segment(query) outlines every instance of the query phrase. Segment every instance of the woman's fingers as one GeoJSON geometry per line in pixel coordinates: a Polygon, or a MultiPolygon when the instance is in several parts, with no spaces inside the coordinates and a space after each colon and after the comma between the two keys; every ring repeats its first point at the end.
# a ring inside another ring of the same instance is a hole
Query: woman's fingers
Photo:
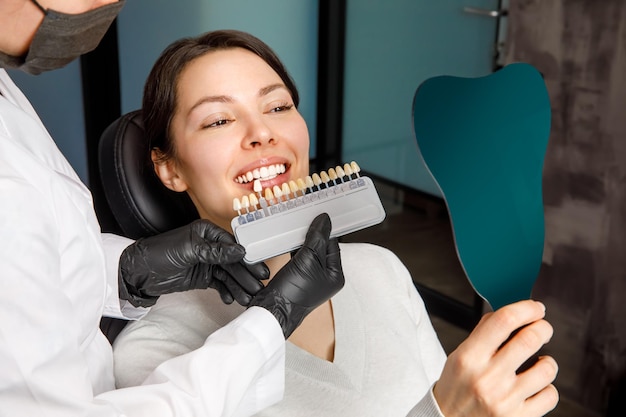
{"type": "MultiPolygon", "coordinates": [[[[530,400],[534,398],[546,388],[552,384],[556,378],[558,371],[558,366],[555,360],[549,356],[540,356],[533,366],[517,376],[515,389],[519,392],[520,398],[530,400]]],[[[558,400],[558,392],[556,397],[558,400]]]]}
{"type": "Polygon", "coordinates": [[[485,315],[464,343],[464,349],[472,353],[477,360],[481,358],[485,360],[489,360],[507,340],[513,332],[522,327],[541,319],[545,316],[545,307],[542,303],[531,300],[525,300],[505,306],[494,312],[485,315]]]}
{"type": "Polygon", "coordinates": [[[549,342],[553,334],[553,328],[547,321],[541,319],[527,325],[515,332],[505,344],[500,347],[498,351],[494,356],[494,362],[514,372],[523,365],[526,361],[540,350],[542,346],[549,342]]]}
{"type": "Polygon", "coordinates": [[[556,407],[559,400],[559,395],[558,391],[554,385],[550,384],[535,395],[526,400],[523,406],[523,411],[518,415],[523,416],[544,416],[556,407]]]}

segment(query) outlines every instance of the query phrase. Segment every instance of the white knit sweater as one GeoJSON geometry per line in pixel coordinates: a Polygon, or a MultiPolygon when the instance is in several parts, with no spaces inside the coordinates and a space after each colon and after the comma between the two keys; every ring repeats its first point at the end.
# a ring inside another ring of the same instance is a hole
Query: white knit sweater
{"type": "MultiPolygon", "coordinates": [[[[368,244],[341,244],[341,253],[346,285],[332,300],[335,330],[335,350],[333,362],[324,361],[287,341],[285,395],[282,401],[257,415],[265,417],[350,416],[402,417],[406,416],[441,417],[432,395],[431,385],[439,378],[446,357],[408,271],[395,255],[386,249],[368,244]]],[[[222,305],[216,290],[197,290],[162,296],[146,317],[127,326],[117,339],[114,346],[116,378],[119,387],[140,384],[146,376],[164,360],[190,351],[202,345],[209,334],[230,321],[244,310],[240,305],[222,305]]]]}

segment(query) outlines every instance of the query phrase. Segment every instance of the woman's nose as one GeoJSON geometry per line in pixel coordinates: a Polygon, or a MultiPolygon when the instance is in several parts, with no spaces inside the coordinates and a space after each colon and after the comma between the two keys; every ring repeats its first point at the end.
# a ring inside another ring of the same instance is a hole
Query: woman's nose
{"type": "Polygon", "coordinates": [[[260,118],[251,119],[246,136],[244,140],[243,146],[249,148],[254,148],[260,146],[266,145],[275,142],[276,140],[270,127],[260,118]]]}

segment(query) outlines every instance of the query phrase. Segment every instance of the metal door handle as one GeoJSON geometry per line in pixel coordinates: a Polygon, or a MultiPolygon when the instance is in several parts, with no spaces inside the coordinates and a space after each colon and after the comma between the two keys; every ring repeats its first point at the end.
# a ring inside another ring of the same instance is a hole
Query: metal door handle
{"type": "Polygon", "coordinates": [[[508,12],[507,10],[490,10],[471,7],[464,7],[464,12],[471,14],[481,15],[484,16],[493,17],[495,18],[507,16],[508,12]]]}

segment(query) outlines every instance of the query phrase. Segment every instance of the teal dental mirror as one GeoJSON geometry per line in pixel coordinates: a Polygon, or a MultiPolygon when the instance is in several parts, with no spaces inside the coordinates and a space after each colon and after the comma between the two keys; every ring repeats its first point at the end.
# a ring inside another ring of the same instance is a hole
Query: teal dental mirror
{"type": "Polygon", "coordinates": [[[541,266],[544,243],[544,219],[542,189],[543,163],[550,133],[551,113],[549,97],[542,75],[533,67],[523,62],[507,66],[485,77],[467,78],[441,76],[428,79],[419,86],[414,97],[413,110],[414,129],[419,151],[427,167],[441,191],[449,212],[458,256],[469,280],[478,294],[487,301],[494,310],[510,303],[529,298],[541,266]]]}

